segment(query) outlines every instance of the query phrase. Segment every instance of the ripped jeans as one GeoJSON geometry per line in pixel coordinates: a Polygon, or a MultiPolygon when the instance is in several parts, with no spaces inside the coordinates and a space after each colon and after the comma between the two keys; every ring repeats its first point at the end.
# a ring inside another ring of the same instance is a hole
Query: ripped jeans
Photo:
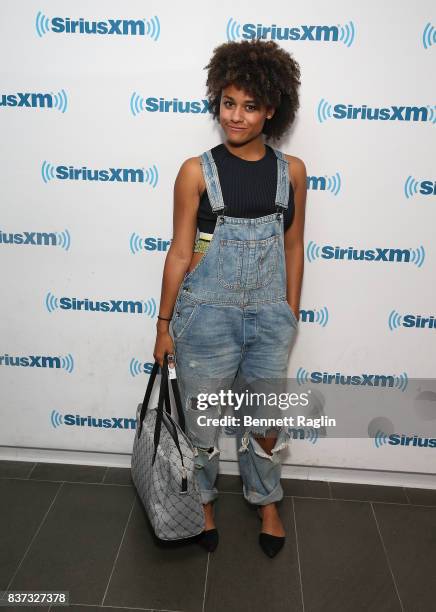
{"type": "Polygon", "coordinates": [[[287,427],[278,428],[274,435],[277,439],[270,455],[266,452],[255,438],[270,435],[271,426],[243,425],[244,416],[248,414],[254,418],[284,416],[282,412],[260,404],[256,409],[244,404],[239,410],[230,409],[230,415],[239,418],[239,423],[218,423],[223,416],[222,404],[212,405],[208,402],[200,408],[198,400],[201,394],[208,394],[231,388],[235,392],[265,390],[265,384],[258,385],[260,377],[268,377],[267,388],[279,392],[279,380],[286,379],[288,355],[296,333],[297,321],[285,300],[254,304],[244,307],[235,305],[203,303],[197,302],[193,295],[186,296],[182,293],[177,301],[178,316],[172,330],[174,338],[177,375],[186,422],[186,432],[195,449],[196,476],[204,505],[212,501],[219,495],[215,483],[218,474],[220,451],[218,445],[220,426],[225,427],[226,433],[236,437],[240,471],[245,499],[251,504],[264,505],[281,500],[284,493],[280,482],[281,472],[281,450],[288,445],[291,435],[287,427]]]}
{"type": "MultiPolygon", "coordinates": [[[[240,472],[243,483],[243,493],[246,500],[250,503],[258,505],[264,505],[282,500],[283,490],[280,482],[281,470],[281,463],[279,451],[288,446],[290,435],[287,431],[283,430],[279,433],[271,455],[265,452],[256,439],[260,435],[249,432],[236,436],[237,441],[240,472]]],[[[203,504],[213,501],[218,497],[218,491],[215,484],[218,473],[220,452],[216,442],[213,447],[205,448],[195,444],[195,465],[197,469],[196,476],[200,491],[203,504]]]]}

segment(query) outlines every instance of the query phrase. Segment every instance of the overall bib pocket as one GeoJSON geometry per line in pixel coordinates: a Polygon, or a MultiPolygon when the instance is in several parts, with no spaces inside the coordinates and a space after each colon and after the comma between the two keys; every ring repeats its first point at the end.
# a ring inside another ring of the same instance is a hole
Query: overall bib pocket
{"type": "Polygon", "coordinates": [[[244,249],[244,241],[228,239],[221,239],[219,243],[218,276],[219,282],[224,288],[231,289],[240,289],[242,280],[242,268],[244,249]]]}
{"type": "Polygon", "coordinates": [[[280,236],[275,235],[265,239],[255,240],[241,240],[221,239],[219,245],[218,270],[218,278],[220,285],[227,289],[247,290],[264,287],[270,283],[277,269],[278,259],[278,248],[280,236]]]}
{"type": "Polygon", "coordinates": [[[258,288],[266,286],[272,279],[273,274],[277,271],[278,256],[279,236],[275,235],[267,239],[257,241],[258,251],[259,249],[258,274],[258,281],[255,287],[251,288],[258,288]]]}

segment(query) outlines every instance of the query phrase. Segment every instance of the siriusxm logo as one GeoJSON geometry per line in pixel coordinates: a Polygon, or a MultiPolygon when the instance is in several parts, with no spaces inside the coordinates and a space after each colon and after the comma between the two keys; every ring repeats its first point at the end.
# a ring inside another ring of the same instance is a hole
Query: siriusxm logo
{"type": "Polygon", "coordinates": [[[135,233],[132,233],[130,239],[130,250],[132,254],[135,254],[142,251],[151,252],[166,252],[169,248],[171,244],[172,240],[166,240],[159,237],[155,237],[151,236],[147,237],[142,237],[135,233]]]}
{"type": "Polygon", "coordinates": [[[105,301],[65,297],[58,298],[48,291],[45,300],[45,306],[49,313],[57,309],[72,311],[87,311],[91,312],[141,314],[154,318],[157,313],[156,301],[152,298],[147,301],[117,300],[110,299],[105,301]]]}
{"type": "Polygon", "coordinates": [[[436,28],[429,22],[425,25],[424,30],[422,36],[422,41],[424,48],[424,49],[428,49],[430,47],[434,44],[436,44],[436,28]]]}
{"type": "Polygon", "coordinates": [[[6,244],[21,245],[44,246],[55,246],[63,248],[65,250],[69,250],[71,242],[70,232],[67,229],[60,232],[37,232],[7,233],[0,230],[0,245],[6,244]]]}
{"type": "Polygon", "coordinates": [[[426,195],[436,195],[436,181],[432,180],[423,180],[419,181],[415,179],[411,176],[408,176],[405,182],[404,187],[404,191],[406,198],[410,198],[417,194],[426,195]]]}
{"type": "Polygon", "coordinates": [[[129,371],[132,377],[135,377],[142,374],[150,374],[152,370],[154,364],[151,362],[143,362],[135,358],[132,358],[129,365],[129,371]]]}
{"type": "Polygon", "coordinates": [[[156,42],[160,34],[160,23],[157,15],[149,19],[144,18],[135,20],[131,19],[109,19],[97,21],[93,20],[85,20],[84,18],[74,19],[67,17],[55,17],[49,18],[40,11],[36,14],[35,27],[39,38],[50,32],[57,34],[72,34],[134,36],[147,36],[156,42]]]}
{"type": "Polygon", "coordinates": [[[50,420],[53,427],[56,428],[62,425],[81,427],[106,428],[121,429],[136,429],[136,419],[134,418],[113,417],[105,418],[100,418],[89,416],[83,417],[78,414],[74,415],[70,414],[63,415],[54,409],[50,416],[50,420]]]}
{"type": "Polygon", "coordinates": [[[322,123],[329,119],[366,120],[423,122],[436,123],[436,105],[416,106],[399,106],[393,105],[389,107],[371,107],[364,104],[361,106],[355,106],[352,104],[338,104],[332,105],[323,98],[319,102],[316,113],[318,121],[322,123]]]}
{"type": "Polygon", "coordinates": [[[345,248],[338,246],[328,245],[320,246],[310,240],[306,249],[307,260],[311,263],[317,259],[334,260],[401,263],[412,263],[418,267],[422,266],[425,259],[425,251],[423,245],[415,249],[408,248],[404,249],[396,248],[384,248],[378,247],[371,249],[357,249],[351,246],[345,248]]]}
{"type": "Polygon", "coordinates": [[[273,24],[268,26],[263,24],[245,23],[242,24],[231,18],[227,21],[226,32],[228,41],[240,39],[267,39],[281,41],[308,41],[339,42],[350,48],[355,38],[355,24],[351,21],[344,25],[301,25],[292,27],[273,24]]]}
{"type": "Polygon", "coordinates": [[[185,113],[196,114],[205,114],[211,112],[209,103],[207,99],[195,100],[181,100],[176,97],[169,99],[161,97],[150,97],[144,98],[135,92],[133,92],[130,99],[130,110],[133,116],[136,116],[142,112],[178,113],[187,114],[185,113]]]}
{"type": "Polygon", "coordinates": [[[0,355],[0,366],[11,367],[23,367],[40,368],[61,369],[65,369],[68,373],[72,373],[74,368],[74,361],[71,354],[66,355],[65,357],[53,356],[32,355],[20,356],[10,356],[9,354],[0,355]]]}
{"type": "Polygon", "coordinates": [[[388,325],[390,330],[392,331],[400,327],[409,328],[417,328],[436,329],[436,317],[432,315],[428,316],[410,314],[402,315],[393,309],[388,316],[388,325]]]}
{"type": "Polygon", "coordinates": [[[340,175],[337,171],[334,175],[330,176],[325,175],[323,176],[307,176],[307,189],[317,191],[329,191],[336,196],[339,192],[341,188],[341,179],[340,175]]]}
{"type": "Polygon", "coordinates": [[[413,447],[425,447],[436,448],[436,438],[429,438],[415,435],[411,436],[403,434],[394,433],[389,435],[379,430],[374,437],[374,441],[376,448],[380,448],[383,445],[387,444],[392,446],[413,447]]]}
{"type": "Polygon", "coordinates": [[[91,169],[86,166],[78,167],[62,165],[55,166],[47,161],[44,161],[41,168],[41,174],[42,178],[45,183],[55,179],[73,181],[87,181],[110,182],[135,183],[146,183],[155,188],[158,181],[158,168],[154,165],[146,170],[143,168],[119,168],[97,169],[91,169]]]}
{"type": "Polygon", "coordinates": [[[307,323],[312,323],[317,324],[323,327],[327,325],[329,319],[329,315],[328,308],[325,306],[320,309],[300,309],[300,321],[307,323]]]}
{"type": "Polygon", "coordinates": [[[54,108],[62,113],[66,112],[68,105],[67,95],[64,89],[56,94],[52,92],[48,93],[16,92],[7,94],[1,94],[0,99],[0,107],[31,108],[54,108]]]}
{"type": "Polygon", "coordinates": [[[295,439],[306,440],[315,445],[319,438],[319,432],[317,427],[309,427],[301,428],[289,427],[288,430],[294,440],[295,439]]]}
{"type": "Polygon", "coordinates": [[[297,371],[296,378],[298,385],[304,385],[308,383],[349,386],[387,387],[398,389],[404,392],[408,383],[408,377],[406,371],[398,376],[394,374],[393,375],[381,374],[370,374],[364,373],[356,375],[345,375],[340,372],[332,373],[317,371],[309,372],[300,366],[297,371]]]}

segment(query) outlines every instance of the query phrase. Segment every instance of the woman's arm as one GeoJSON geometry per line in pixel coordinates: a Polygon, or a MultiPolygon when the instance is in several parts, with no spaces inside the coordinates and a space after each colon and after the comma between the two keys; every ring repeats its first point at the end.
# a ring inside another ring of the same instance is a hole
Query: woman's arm
{"type": "Polygon", "coordinates": [[[286,155],[290,163],[290,170],[294,188],[294,198],[295,210],[293,222],[290,227],[286,230],[284,240],[287,281],[287,300],[297,319],[299,319],[299,312],[301,291],[304,267],[304,235],[305,209],[307,189],[307,177],[305,163],[299,158],[286,155]]]}
{"type": "MultiPolygon", "coordinates": [[[[196,234],[197,222],[197,214],[200,196],[201,176],[201,168],[199,158],[188,158],[181,166],[174,185],[173,232],[172,242],[166,256],[163,273],[160,302],[159,315],[166,318],[171,318],[178,291],[191,261],[193,253],[193,246],[196,234]]],[[[153,355],[162,367],[165,352],[170,353],[174,352],[173,341],[169,332],[169,322],[158,319],[156,341],[153,355]]]]}

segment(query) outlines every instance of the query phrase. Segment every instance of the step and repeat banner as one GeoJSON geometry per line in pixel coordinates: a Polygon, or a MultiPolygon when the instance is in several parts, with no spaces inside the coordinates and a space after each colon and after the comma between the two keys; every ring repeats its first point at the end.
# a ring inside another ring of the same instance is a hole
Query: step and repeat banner
{"type": "MultiPolygon", "coordinates": [[[[169,3],[3,0],[0,9],[0,66],[1,190],[0,259],[2,274],[0,314],[1,447],[130,453],[133,445],[136,407],[142,399],[151,369],[163,265],[171,241],[174,180],[183,161],[223,142],[220,127],[213,121],[205,97],[206,65],[215,47],[225,41],[264,37],[290,51],[301,66],[301,107],[291,132],[274,146],[305,161],[308,177],[305,241],[305,268],[298,335],[289,360],[289,378],[313,391],[312,415],[328,415],[333,402],[341,405],[342,426],[358,412],[359,424],[337,436],[328,423],[322,436],[315,422],[292,440],[284,463],[434,473],[436,452],[436,393],[432,387],[436,361],[436,175],[435,171],[436,95],[434,80],[436,61],[436,10],[431,0],[351,3],[340,0],[292,3],[272,2],[169,3]],[[351,401],[344,391],[360,388],[365,401],[351,401]]],[[[222,459],[237,459],[235,440],[224,439],[222,459]]]]}

